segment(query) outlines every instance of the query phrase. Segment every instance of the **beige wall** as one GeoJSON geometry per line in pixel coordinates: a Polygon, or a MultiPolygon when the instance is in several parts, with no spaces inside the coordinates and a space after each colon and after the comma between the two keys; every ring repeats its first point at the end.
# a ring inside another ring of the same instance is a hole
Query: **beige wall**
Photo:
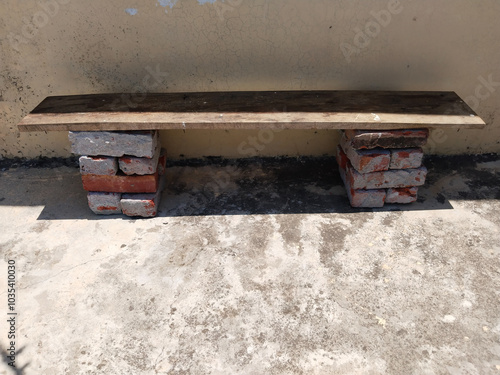
{"type": "MultiPolygon", "coordinates": [[[[433,134],[427,151],[446,154],[500,152],[500,111],[499,107],[500,79],[500,2],[496,0],[425,0],[404,2],[367,0],[226,0],[202,5],[196,0],[39,0],[5,0],[0,3],[0,156],[68,156],[68,143],[66,133],[42,133],[20,134],[14,125],[47,95],[144,91],[158,92],[181,91],[329,89],[452,90],[463,97],[489,123],[485,130],[454,130],[433,134]],[[145,86],[143,78],[158,70],[156,79],[145,86]],[[365,37],[358,31],[367,29],[373,35],[365,37]],[[125,9],[136,9],[137,15],[128,14],[125,9]],[[375,14],[385,14],[385,18],[376,20],[375,14]]],[[[163,131],[162,136],[171,157],[196,157],[209,155],[234,157],[249,156],[245,144],[252,137],[258,137],[258,131],[163,131]]],[[[265,155],[314,155],[331,154],[338,139],[337,131],[282,131],[256,151],[265,155]]]]}

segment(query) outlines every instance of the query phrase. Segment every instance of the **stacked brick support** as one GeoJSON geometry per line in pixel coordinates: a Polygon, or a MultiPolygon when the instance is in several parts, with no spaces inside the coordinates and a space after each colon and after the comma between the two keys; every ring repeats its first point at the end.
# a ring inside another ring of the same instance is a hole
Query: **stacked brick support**
{"type": "Polygon", "coordinates": [[[130,216],[154,217],[157,213],[162,189],[165,183],[166,152],[160,145],[157,131],[98,132],[69,132],[72,153],[80,155],[79,162],[83,186],[87,193],[89,207],[94,213],[106,215],[115,214],[124,214],[130,216]]]}
{"type": "Polygon", "coordinates": [[[424,184],[427,173],[427,169],[422,165],[423,153],[421,147],[427,142],[428,134],[428,129],[418,129],[414,130],[398,130],[376,131],[348,130],[344,131],[339,145],[337,149],[337,159],[340,173],[345,185],[350,203],[354,207],[362,207],[366,208],[383,207],[385,203],[391,204],[396,203],[408,204],[416,201],[419,186],[424,184]]]}

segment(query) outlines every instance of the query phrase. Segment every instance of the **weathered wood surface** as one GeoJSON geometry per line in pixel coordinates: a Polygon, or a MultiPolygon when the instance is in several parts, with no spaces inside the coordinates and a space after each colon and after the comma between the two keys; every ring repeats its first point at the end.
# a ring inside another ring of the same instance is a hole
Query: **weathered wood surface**
{"type": "Polygon", "coordinates": [[[355,91],[272,91],[266,92],[216,92],[194,93],[102,94],[48,97],[18,124],[19,131],[90,131],[168,129],[385,129],[435,127],[446,128],[481,128],[485,126],[484,122],[455,92],[355,91]]]}

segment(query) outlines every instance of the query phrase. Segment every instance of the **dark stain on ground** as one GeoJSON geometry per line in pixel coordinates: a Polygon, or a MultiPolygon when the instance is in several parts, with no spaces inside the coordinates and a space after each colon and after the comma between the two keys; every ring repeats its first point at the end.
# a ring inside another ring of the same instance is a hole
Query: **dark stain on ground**
{"type": "Polygon", "coordinates": [[[50,226],[49,222],[45,221],[43,222],[38,223],[31,228],[31,231],[38,233],[41,233],[48,229],[50,226]]]}
{"type": "MultiPolygon", "coordinates": [[[[172,160],[167,161],[167,175],[170,180],[163,194],[175,197],[187,194],[189,198],[185,208],[177,207],[159,212],[159,216],[185,216],[233,214],[275,214],[350,213],[411,210],[416,205],[389,205],[381,209],[359,209],[350,207],[344,189],[331,189],[343,186],[338,170],[335,157],[280,157],[233,159],[226,159],[219,157],[208,157],[200,159],[172,160]],[[224,183],[229,176],[231,188],[217,191],[213,189],[214,182],[207,184],[200,180],[196,188],[188,187],[183,176],[190,173],[189,168],[200,168],[209,166],[216,168],[207,172],[208,178],[220,167],[224,183]]],[[[448,199],[500,199],[500,173],[496,168],[487,169],[478,169],[476,164],[500,160],[498,154],[482,154],[484,155],[427,156],[423,162],[429,171],[425,185],[422,189],[430,187],[444,177],[456,174],[468,185],[467,191],[447,191],[439,192],[432,196],[419,195],[417,204],[429,199],[434,201],[443,208],[449,207],[448,199]]],[[[13,158],[0,160],[0,173],[11,168],[54,168],[64,166],[78,169],[78,156],[67,158],[54,158],[40,157],[36,159],[13,158]]]]}
{"type": "MultiPolygon", "coordinates": [[[[359,209],[351,208],[345,195],[328,191],[336,186],[343,186],[334,157],[308,157],[292,158],[286,157],[264,158],[228,159],[214,157],[194,160],[169,161],[167,167],[189,167],[194,168],[212,166],[239,171],[231,176],[231,182],[236,184],[237,188],[216,194],[210,189],[199,191],[190,190],[182,179],[171,181],[166,190],[168,195],[178,195],[187,193],[191,195],[190,210],[173,209],[167,212],[160,212],[160,215],[172,216],[185,215],[256,214],[346,213],[373,212],[378,209],[359,209]],[[323,190],[327,194],[319,194],[311,191],[311,187],[319,191],[323,190]],[[256,175],[250,172],[256,170],[263,172],[256,175]]],[[[469,186],[471,191],[454,193],[447,191],[431,197],[418,196],[417,203],[423,203],[427,199],[435,200],[442,208],[448,208],[447,199],[494,199],[500,195],[499,174],[493,170],[476,169],[476,164],[498,160],[499,156],[495,154],[426,157],[424,164],[430,171],[423,189],[436,183],[441,179],[453,173],[460,175],[469,186]]],[[[411,209],[415,205],[388,205],[385,211],[401,211],[411,209]]]]}
{"type": "MultiPolygon", "coordinates": [[[[500,157],[498,154],[484,154],[480,155],[465,155],[443,156],[427,156],[423,162],[429,171],[426,181],[426,185],[431,185],[447,175],[455,173],[461,176],[470,189],[470,191],[463,191],[457,192],[455,196],[446,193],[446,198],[451,198],[472,200],[479,199],[497,199],[500,195],[500,173],[494,169],[490,170],[478,169],[477,164],[481,163],[498,161],[500,157]]],[[[444,203],[444,196],[440,194],[437,198],[438,202],[444,203]]]]}
{"type": "Polygon", "coordinates": [[[387,216],[383,218],[382,223],[384,227],[392,227],[395,222],[397,224],[400,217],[400,214],[398,213],[392,213],[392,214],[387,216]]]}
{"type": "Polygon", "coordinates": [[[286,221],[282,221],[278,219],[280,226],[280,232],[283,238],[287,244],[294,244],[299,245],[301,238],[300,228],[301,218],[299,217],[290,217],[286,221]]]}
{"type": "Polygon", "coordinates": [[[64,166],[68,167],[79,168],[78,156],[72,156],[68,158],[56,157],[40,157],[32,159],[22,158],[17,157],[15,158],[10,158],[0,159],[0,171],[4,171],[8,170],[12,168],[48,168],[52,169],[64,166]]]}
{"type": "Polygon", "coordinates": [[[366,277],[375,280],[379,279],[382,269],[379,261],[374,261],[373,266],[373,268],[370,273],[369,271],[366,276],[366,277]]]}
{"type": "Polygon", "coordinates": [[[444,204],[446,201],[446,199],[444,195],[440,193],[439,193],[436,198],[436,199],[439,203],[444,204]]]}
{"type": "Polygon", "coordinates": [[[327,191],[342,184],[334,157],[314,158],[310,157],[292,158],[279,158],[256,158],[227,160],[219,158],[208,158],[204,160],[178,161],[169,162],[167,167],[189,167],[194,168],[203,167],[208,165],[238,171],[231,178],[231,183],[235,184],[237,188],[215,192],[204,188],[201,192],[187,189],[186,183],[181,180],[171,179],[166,189],[168,195],[187,193],[192,195],[189,212],[168,211],[167,215],[207,215],[242,212],[254,214],[263,213],[267,214],[310,213],[337,212],[336,210],[358,212],[349,206],[345,195],[336,195],[327,191]],[[311,187],[325,191],[325,194],[318,194],[310,191],[311,187]],[[262,171],[257,174],[251,172],[256,170],[262,171]]]}
{"type": "Polygon", "coordinates": [[[328,225],[324,224],[321,225],[321,230],[322,242],[319,246],[320,261],[326,268],[335,268],[335,270],[339,271],[335,261],[336,254],[345,250],[344,245],[345,239],[351,232],[351,230],[344,228],[343,224],[333,223],[328,225]]]}

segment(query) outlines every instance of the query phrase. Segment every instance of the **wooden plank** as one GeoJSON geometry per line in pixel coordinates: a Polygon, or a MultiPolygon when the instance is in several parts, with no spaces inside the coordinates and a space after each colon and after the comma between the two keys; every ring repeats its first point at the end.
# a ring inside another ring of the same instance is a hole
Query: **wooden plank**
{"type": "Polygon", "coordinates": [[[142,97],[131,94],[103,94],[48,97],[18,124],[20,131],[82,131],[172,129],[382,129],[435,127],[446,128],[483,128],[486,123],[454,92],[360,91],[278,91],[274,92],[227,92],[146,94],[142,97]]]}

